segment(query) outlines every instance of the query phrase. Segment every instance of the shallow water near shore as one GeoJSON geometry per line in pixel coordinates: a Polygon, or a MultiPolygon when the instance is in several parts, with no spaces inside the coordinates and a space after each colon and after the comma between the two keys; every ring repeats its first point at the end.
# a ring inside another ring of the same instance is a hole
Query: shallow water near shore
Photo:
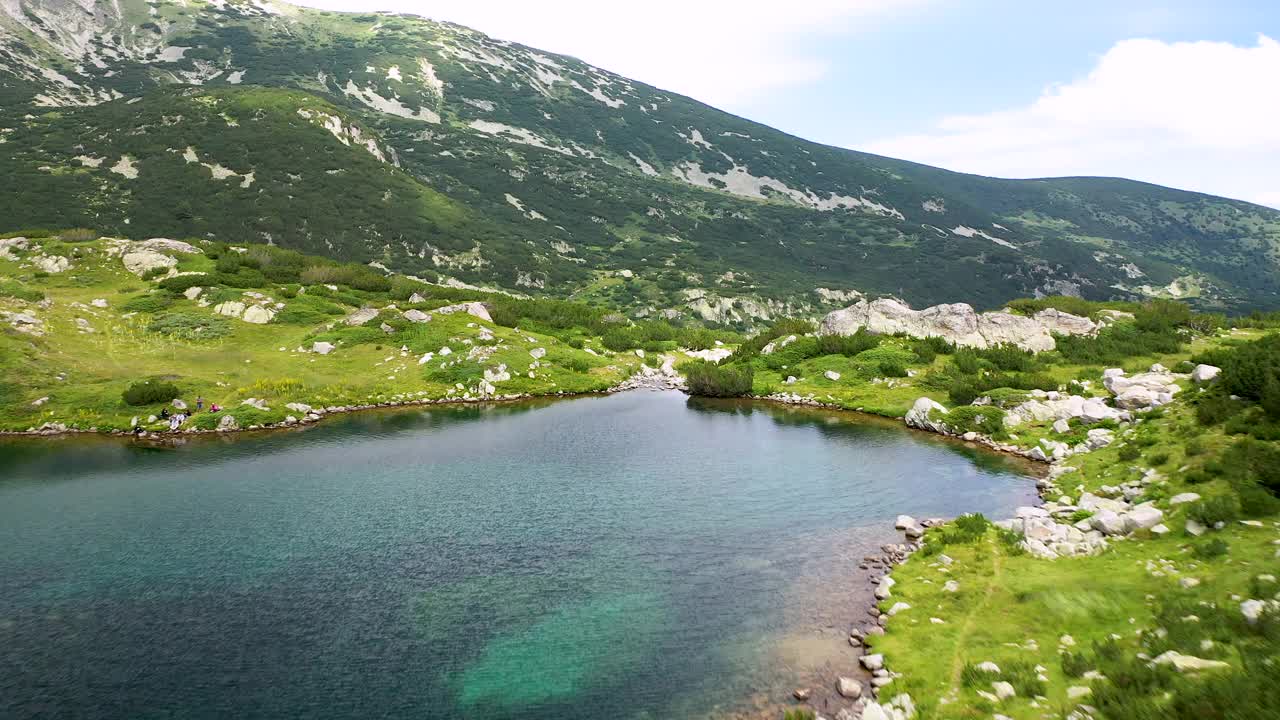
{"type": "Polygon", "coordinates": [[[0,717],[191,717],[646,718],[756,716],[784,701],[791,687],[822,682],[857,663],[843,636],[865,617],[866,582],[854,572],[861,557],[901,538],[891,530],[894,515],[947,516],[974,510],[1001,517],[1036,499],[1027,464],[848,413],[742,402],[690,399],[678,393],[631,392],[612,396],[485,406],[415,408],[340,416],[300,431],[195,440],[174,448],[143,447],[113,437],[0,440],[0,717]]]}

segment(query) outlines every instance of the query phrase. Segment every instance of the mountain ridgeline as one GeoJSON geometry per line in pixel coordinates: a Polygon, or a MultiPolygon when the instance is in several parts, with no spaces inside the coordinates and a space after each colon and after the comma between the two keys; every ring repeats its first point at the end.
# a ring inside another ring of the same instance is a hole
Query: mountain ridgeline
{"type": "Polygon", "coordinates": [[[1098,300],[1172,296],[1227,310],[1280,307],[1280,212],[1251,204],[1119,179],[995,180],[812,143],[566,57],[487,37],[464,27],[406,15],[319,12],[270,1],[0,0],[0,232],[79,226],[118,236],[195,237],[233,242],[262,242],[369,264],[435,281],[608,302],[640,316],[661,313],[732,325],[845,305],[860,294],[897,296],[917,305],[959,301],[992,308],[1021,295],[1070,294],[1098,300]]]}

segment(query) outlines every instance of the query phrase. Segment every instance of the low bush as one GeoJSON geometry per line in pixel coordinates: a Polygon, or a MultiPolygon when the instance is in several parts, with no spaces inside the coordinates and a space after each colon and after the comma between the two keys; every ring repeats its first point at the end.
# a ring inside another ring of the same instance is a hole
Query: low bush
{"type": "Polygon", "coordinates": [[[1218,495],[1202,499],[1189,506],[1187,516],[1206,526],[1212,526],[1218,522],[1229,522],[1239,518],[1241,510],[1239,499],[1233,495],[1218,495]]]}
{"type": "Polygon", "coordinates": [[[851,335],[822,335],[817,338],[817,351],[819,355],[843,355],[849,357],[853,357],[879,346],[882,339],[861,329],[851,335]]]}
{"type": "Polygon", "coordinates": [[[1194,545],[1192,549],[1192,553],[1197,559],[1208,560],[1226,555],[1229,551],[1229,545],[1223,540],[1219,538],[1214,538],[1207,541],[1194,545]]]}
{"type": "Polygon", "coordinates": [[[180,294],[192,287],[201,286],[207,286],[211,279],[210,275],[202,273],[197,274],[181,275],[159,281],[158,286],[163,289],[175,294],[180,294]]]}
{"type": "Polygon", "coordinates": [[[190,341],[215,339],[224,337],[230,333],[230,322],[223,316],[175,312],[157,314],[147,327],[148,332],[165,335],[177,339],[190,341]]]}
{"type": "Polygon", "coordinates": [[[712,397],[736,397],[748,395],[752,392],[754,372],[750,365],[740,365],[722,366],[704,361],[698,361],[684,366],[689,391],[692,395],[712,397]]]}
{"type": "Polygon", "coordinates": [[[894,359],[890,360],[884,360],[879,363],[878,367],[880,376],[890,378],[902,378],[908,376],[906,365],[899,360],[894,359]]]}
{"type": "Polygon", "coordinates": [[[10,297],[31,302],[39,302],[45,298],[44,293],[33,288],[30,288],[14,280],[4,279],[0,279],[0,296],[10,297]]]}
{"type": "Polygon", "coordinates": [[[157,313],[170,307],[174,301],[172,297],[166,293],[150,293],[133,297],[121,304],[120,309],[125,312],[157,313]]]}
{"type": "Polygon", "coordinates": [[[957,433],[976,432],[986,435],[993,436],[1002,433],[1004,429],[1004,411],[992,406],[979,406],[966,405],[954,407],[945,415],[945,423],[957,433]]]}
{"type": "Polygon", "coordinates": [[[141,406],[162,403],[167,403],[181,395],[180,389],[173,383],[156,380],[147,380],[139,382],[135,382],[122,392],[122,399],[129,406],[141,406]]]}

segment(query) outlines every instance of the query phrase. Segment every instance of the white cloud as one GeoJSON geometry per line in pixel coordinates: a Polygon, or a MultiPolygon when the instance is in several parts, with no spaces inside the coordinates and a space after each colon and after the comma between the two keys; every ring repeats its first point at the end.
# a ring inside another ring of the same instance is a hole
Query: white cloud
{"type": "Polygon", "coordinates": [[[460,0],[294,0],[301,4],[333,10],[386,10],[418,14],[475,28],[492,36],[549,51],[571,55],[608,70],[721,107],[739,105],[779,87],[814,82],[825,75],[829,63],[809,47],[815,35],[854,33],[899,10],[924,4],[930,0],[808,0],[792,3],[758,0],[650,0],[646,2],[601,2],[597,0],[500,1],[460,0]]]}
{"type": "Polygon", "coordinates": [[[1048,88],[1029,106],[1010,110],[942,118],[930,132],[879,139],[858,149],[974,173],[1007,177],[1037,177],[1067,175],[1121,176],[1280,206],[1280,43],[1266,36],[1259,36],[1253,47],[1217,42],[1164,42],[1146,39],[1125,40],[1110,48],[1085,78],[1048,88]]]}

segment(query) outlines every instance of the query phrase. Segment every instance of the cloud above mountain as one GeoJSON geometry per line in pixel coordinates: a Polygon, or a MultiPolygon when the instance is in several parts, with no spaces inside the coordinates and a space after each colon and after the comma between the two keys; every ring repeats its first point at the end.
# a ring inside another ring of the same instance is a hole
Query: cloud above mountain
{"type": "Polygon", "coordinates": [[[858,149],[969,172],[1006,177],[1035,177],[1051,175],[1118,175],[1280,206],[1280,82],[1280,42],[1260,34],[1254,44],[1243,46],[1220,42],[1165,42],[1148,39],[1125,40],[1112,46],[1085,77],[1046,88],[1038,98],[1023,107],[942,118],[929,130],[857,144],[858,149]]]}
{"type": "Polygon", "coordinates": [[[758,98],[777,88],[817,81],[826,74],[831,60],[816,53],[810,44],[816,36],[830,37],[866,29],[901,10],[925,5],[931,0],[809,0],[799,3],[781,3],[758,0],[652,0],[642,3],[604,3],[581,0],[556,0],[552,2],[476,2],[472,0],[380,0],[367,4],[347,0],[298,0],[299,4],[333,10],[373,9],[412,13],[465,25],[499,38],[575,57],[622,75],[720,107],[730,107],[758,98]]]}

